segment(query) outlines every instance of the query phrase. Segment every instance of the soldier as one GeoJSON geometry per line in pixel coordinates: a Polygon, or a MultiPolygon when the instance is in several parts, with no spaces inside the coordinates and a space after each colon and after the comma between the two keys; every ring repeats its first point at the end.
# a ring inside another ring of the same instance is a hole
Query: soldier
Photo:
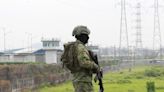
{"type": "Polygon", "coordinates": [[[76,63],[75,67],[79,67],[74,69],[78,70],[76,72],[72,72],[73,78],[72,80],[73,86],[75,90],[75,92],[93,92],[93,88],[92,81],[93,70],[99,71],[100,70],[97,64],[92,60],[86,47],[85,44],[88,43],[89,38],[90,30],[85,26],[80,25],[80,26],[75,27],[72,33],[72,36],[75,36],[76,40],[75,43],[77,43],[76,48],[77,58],[75,62],[79,62],[77,63],[76,63]]]}

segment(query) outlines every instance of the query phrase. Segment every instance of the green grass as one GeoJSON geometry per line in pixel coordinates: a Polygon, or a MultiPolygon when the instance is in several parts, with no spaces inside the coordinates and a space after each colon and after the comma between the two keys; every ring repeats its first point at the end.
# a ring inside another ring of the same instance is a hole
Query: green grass
{"type": "Polygon", "coordinates": [[[38,91],[41,92],[73,92],[73,87],[71,82],[70,81],[63,84],[61,84],[54,86],[48,86],[40,87],[42,88],[38,91]]]}
{"type": "MultiPolygon", "coordinates": [[[[122,71],[118,72],[110,72],[104,75],[103,81],[105,90],[105,92],[147,92],[146,86],[146,82],[149,81],[154,81],[155,83],[156,92],[164,92],[164,68],[161,67],[138,67],[131,70],[133,71],[130,72],[127,70],[126,69],[122,71]],[[161,74],[160,76],[152,77],[147,76],[145,72],[146,70],[150,70],[153,69],[154,71],[154,68],[157,69],[159,69],[159,71],[161,74]]],[[[73,92],[73,87],[71,83],[72,82],[66,82],[68,83],[61,84],[54,86],[45,86],[40,89],[39,92],[73,92]]],[[[99,92],[98,91],[99,85],[98,87],[97,83],[93,83],[95,92],[99,92]]]]}

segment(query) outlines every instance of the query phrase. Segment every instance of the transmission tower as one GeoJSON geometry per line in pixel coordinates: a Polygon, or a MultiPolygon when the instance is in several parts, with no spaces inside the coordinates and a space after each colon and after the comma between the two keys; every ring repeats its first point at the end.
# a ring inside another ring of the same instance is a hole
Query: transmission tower
{"type": "Polygon", "coordinates": [[[141,5],[138,1],[136,8],[136,28],[135,26],[136,30],[136,38],[135,45],[136,43],[135,48],[135,53],[137,57],[138,57],[142,55],[142,46],[143,48],[142,41],[142,34],[141,30],[142,32],[141,23],[141,5]]]}
{"type": "Polygon", "coordinates": [[[126,60],[128,60],[129,56],[129,48],[128,35],[127,24],[126,11],[126,7],[125,2],[126,4],[125,0],[121,0],[121,11],[120,26],[120,32],[119,47],[119,56],[121,63],[123,59],[126,60]],[[124,56],[126,57],[123,57],[124,56]]]}
{"type": "Polygon", "coordinates": [[[159,57],[161,60],[162,56],[162,50],[161,47],[162,49],[161,39],[160,24],[159,13],[158,9],[159,11],[158,7],[159,8],[158,0],[154,0],[154,26],[153,41],[153,49],[155,54],[154,57],[155,58],[159,57]]]}

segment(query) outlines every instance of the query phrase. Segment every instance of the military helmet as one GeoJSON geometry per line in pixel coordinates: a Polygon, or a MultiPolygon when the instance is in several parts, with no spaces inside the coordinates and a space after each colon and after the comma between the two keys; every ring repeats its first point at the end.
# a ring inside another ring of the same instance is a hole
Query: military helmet
{"type": "Polygon", "coordinates": [[[90,30],[85,26],[79,25],[81,26],[77,26],[73,29],[72,36],[80,35],[81,34],[85,34],[89,35],[90,34],[90,30]]]}

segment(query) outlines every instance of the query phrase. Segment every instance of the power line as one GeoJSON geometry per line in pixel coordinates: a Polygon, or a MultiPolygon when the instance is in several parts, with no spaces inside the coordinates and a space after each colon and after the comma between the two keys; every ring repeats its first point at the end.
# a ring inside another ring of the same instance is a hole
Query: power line
{"type": "Polygon", "coordinates": [[[153,41],[153,49],[155,53],[155,57],[158,57],[159,56],[161,60],[162,56],[162,49],[161,36],[160,25],[159,10],[159,5],[158,0],[154,0],[154,26],[153,41]]]}
{"type": "MultiPolygon", "coordinates": [[[[127,50],[127,54],[126,52],[127,57],[129,57],[129,44],[128,37],[127,22],[126,11],[126,7],[125,2],[126,4],[125,0],[121,0],[121,11],[120,26],[120,32],[119,47],[119,56],[121,60],[123,59],[122,55],[124,55],[120,52],[122,52],[123,48],[127,50]]],[[[125,53],[124,54],[125,56],[125,53]]]]}
{"type": "Polygon", "coordinates": [[[136,32],[136,39],[135,44],[136,42],[135,48],[135,52],[136,56],[141,56],[142,54],[142,50],[143,46],[142,41],[142,34],[141,30],[142,32],[141,23],[141,5],[138,1],[136,8],[136,28],[135,26],[136,32]]]}

